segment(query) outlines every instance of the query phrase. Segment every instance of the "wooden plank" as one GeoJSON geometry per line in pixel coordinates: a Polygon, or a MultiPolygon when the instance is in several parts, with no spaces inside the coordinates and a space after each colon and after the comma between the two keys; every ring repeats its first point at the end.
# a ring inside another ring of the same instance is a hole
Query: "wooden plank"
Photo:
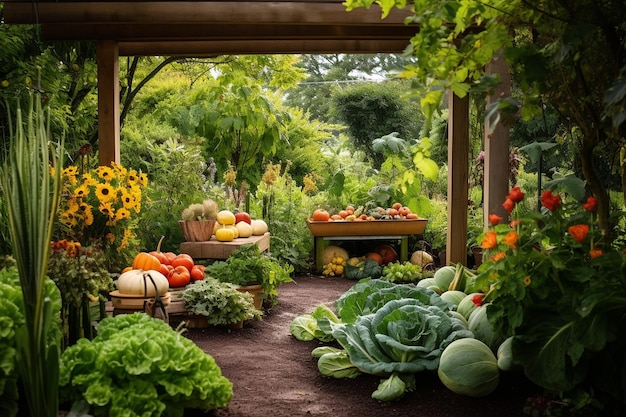
{"type": "Polygon", "coordinates": [[[333,54],[339,51],[343,53],[402,53],[409,44],[408,40],[279,40],[260,41],[256,40],[248,40],[244,41],[183,41],[149,42],[120,42],[120,56],[155,56],[159,55],[172,56],[186,56],[203,57],[220,55],[271,54],[333,54]]]}
{"type": "Polygon", "coordinates": [[[450,92],[449,105],[448,144],[448,197],[447,201],[448,223],[446,242],[447,262],[467,264],[467,222],[468,208],[469,150],[469,97],[460,98],[450,92]]]}
{"type": "Polygon", "coordinates": [[[98,41],[97,46],[98,78],[98,116],[99,154],[99,163],[104,166],[109,165],[111,162],[120,163],[120,125],[119,92],[119,65],[118,46],[116,42],[110,41],[98,41]]]}
{"type": "Polygon", "coordinates": [[[260,252],[264,252],[269,251],[270,243],[270,234],[266,233],[263,235],[255,236],[251,236],[247,238],[238,238],[230,242],[221,242],[216,240],[212,240],[204,242],[184,242],[180,244],[180,253],[184,253],[188,254],[195,259],[227,259],[234,250],[245,244],[255,243],[258,247],[260,252]]]}

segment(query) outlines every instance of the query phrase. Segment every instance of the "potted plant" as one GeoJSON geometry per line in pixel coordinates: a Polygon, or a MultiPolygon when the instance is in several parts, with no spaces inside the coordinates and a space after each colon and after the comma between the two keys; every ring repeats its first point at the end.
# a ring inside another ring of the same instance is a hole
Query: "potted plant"
{"type": "Polygon", "coordinates": [[[295,268],[290,264],[282,263],[267,253],[261,252],[256,244],[251,243],[242,245],[233,251],[225,261],[217,261],[205,268],[208,275],[221,281],[238,285],[240,290],[253,292],[257,292],[257,300],[268,300],[272,306],[276,304],[278,293],[277,289],[281,283],[292,282],[291,274],[295,268]]]}
{"type": "Polygon", "coordinates": [[[261,317],[262,311],[255,307],[252,294],[239,291],[237,285],[221,282],[215,278],[208,277],[187,286],[179,295],[183,301],[186,309],[191,315],[187,327],[204,327],[210,325],[230,325],[234,327],[241,327],[244,321],[261,317]],[[196,320],[199,316],[200,320],[196,320]]]}
{"type": "Polygon", "coordinates": [[[210,241],[216,223],[218,208],[217,203],[211,199],[207,199],[200,203],[196,203],[192,204],[183,210],[179,224],[186,241],[193,242],[210,241]]]}

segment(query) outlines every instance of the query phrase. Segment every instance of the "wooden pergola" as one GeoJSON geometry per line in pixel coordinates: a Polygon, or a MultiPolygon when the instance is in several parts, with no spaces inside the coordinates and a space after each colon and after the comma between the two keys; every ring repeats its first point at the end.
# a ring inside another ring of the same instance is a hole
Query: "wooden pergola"
{"type": "MultiPolygon", "coordinates": [[[[405,18],[413,15],[410,9],[394,10],[383,21],[379,7],[346,11],[341,0],[210,1],[54,1],[10,0],[4,2],[5,24],[39,24],[44,40],[94,41],[97,46],[98,78],[98,123],[100,165],[120,161],[119,86],[119,56],[177,56],[200,57],[220,55],[254,54],[395,53],[401,53],[409,45],[411,37],[419,30],[419,26],[405,23],[405,18]]],[[[448,135],[448,205],[447,258],[450,263],[466,263],[469,155],[469,99],[450,95],[448,135]]],[[[508,129],[499,125],[485,141],[485,212],[495,212],[505,216],[501,203],[508,190],[508,156],[509,152],[508,129]]],[[[508,87],[508,71],[503,62],[495,61],[488,71],[502,75],[504,88],[508,87]]]]}

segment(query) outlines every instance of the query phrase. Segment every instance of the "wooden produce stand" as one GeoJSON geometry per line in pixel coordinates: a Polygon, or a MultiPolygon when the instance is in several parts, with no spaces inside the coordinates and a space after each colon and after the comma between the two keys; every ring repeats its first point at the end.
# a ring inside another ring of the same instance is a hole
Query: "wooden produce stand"
{"type": "Polygon", "coordinates": [[[189,255],[194,259],[216,259],[220,260],[227,259],[234,250],[243,245],[253,243],[258,246],[260,252],[264,252],[269,251],[270,243],[270,235],[268,231],[262,235],[255,235],[245,238],[238,238],[229,242],[224,242],[218,241],[213,238],[209,241],[197,242],[184,242],[180,244],[180,253],[184,253],[189,255]]]}
{"type": "Polygon", "coordinates": [[[323,255],[325,246],[324,241],[372,240],[400,240],[400,252],[399,257],[401,262],[408,261],[408,237],[412,235],[419,235],[423,234],[427,223],[427,219],[382,220],[340,221],[312,221],[307,218],[307,224],[314,237],[314,246],[316,269],[320,273],[323,269],[323,255]]]}

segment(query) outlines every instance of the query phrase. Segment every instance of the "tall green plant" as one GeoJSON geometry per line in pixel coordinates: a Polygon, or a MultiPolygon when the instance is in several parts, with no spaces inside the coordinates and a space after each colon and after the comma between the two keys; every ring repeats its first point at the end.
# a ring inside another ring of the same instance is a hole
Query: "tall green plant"
{"type": "Polygon", "coordinates": [[[52,231],[58,208],[62,161],[55,158],[62,158],[63,142],[55,152],[50,153],[49,124],[41,105],[41,98],[31,96],[29,113],[24,124],[21,109],[17,110],[15,131],[11,130],[11,142],[9,151],[0,171],[0,179],[3,192],[7,200],[7,217],[14,256],[16,260],[23,294],[25,325],[16,329],[17,367],[31,416],[44,416],[57,417],[58,411],[59,337],[48,338],[49,329],[58,324],[54,309],[55,301],[45,290],[46,276],[52,231]],[[55,169],[51,176],[50,161],[55,169]]]}

